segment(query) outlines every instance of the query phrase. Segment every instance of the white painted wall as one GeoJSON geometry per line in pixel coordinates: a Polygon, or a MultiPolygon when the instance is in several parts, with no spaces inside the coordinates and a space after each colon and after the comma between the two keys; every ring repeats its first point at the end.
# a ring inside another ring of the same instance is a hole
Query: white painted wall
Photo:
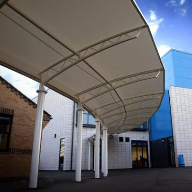
{"type": "Polygon", "coordinates": [[[171,110],[172,119],[173,133],[175,152],[176,162],[177,167],[178,165],[178,156],[179,154],[183,154],[185,161],[185,165],[188,166],[192,166],[192,89],[183,88],[179,87],[175,87],[171,86],[169,89],[170,100],[171,110]]]}

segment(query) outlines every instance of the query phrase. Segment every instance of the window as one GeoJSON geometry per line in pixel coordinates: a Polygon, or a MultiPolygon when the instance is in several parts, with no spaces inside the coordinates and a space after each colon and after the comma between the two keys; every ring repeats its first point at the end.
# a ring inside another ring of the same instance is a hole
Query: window
{"type": "Polygon", "coordinates": [[[138,127],[141,129],[147,129],[147,122],[146,122],[138,127]]]}
{"type": "Polygon", "coordinates": [[[126,137],[125,140],[127,142],[129,142],[129,137],[126,137]]]}
{"type": "Polygon", "coordinates": [[[95,127],[95,119],[90,113],[85,110],[84,109],[83,116],[83,125],[86,126],[90,126],[90,125],[95,127]]]}
{"type": "Polygon", "coordinates": [[[1,115],[0,113],[0,152],[7,152],[9,148],[10,133],[11,129],[12,116],[6,115],[1,115]]]}
{"type": "Polygon", "coordinates": [[[119,142],[123,142],[123,137],[119,137],[119,142]]]}
{"type": "Polygon", "coordinates": [[[132,129],[132,131],[147,131],[148,129],[148,121],[145,122],[145,123],[137,127],[132,129]]]}

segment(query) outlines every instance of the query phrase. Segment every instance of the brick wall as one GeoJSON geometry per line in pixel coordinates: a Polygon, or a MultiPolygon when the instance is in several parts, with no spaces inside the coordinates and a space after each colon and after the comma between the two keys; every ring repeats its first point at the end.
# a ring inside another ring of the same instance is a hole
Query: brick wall
{"type": "MultiPolygon", "coordinates": [[[[35,120],[36,113],[36,109],[25,99],[23,99],[21,95],[11,87],[4,82],[0,82],[0,107],[4,108],[13,109],[14,113],[11,131],[10,141],[9,148],[15,150],[9,150],[9,152],[4,153],[0,153],[0,177],[12,177],[29,176],[30,171],[31,157],[32,146],[33,140],[35,120]]],[[[43,128],[47,124],[48,120],[43,122],[43,128]]]]}

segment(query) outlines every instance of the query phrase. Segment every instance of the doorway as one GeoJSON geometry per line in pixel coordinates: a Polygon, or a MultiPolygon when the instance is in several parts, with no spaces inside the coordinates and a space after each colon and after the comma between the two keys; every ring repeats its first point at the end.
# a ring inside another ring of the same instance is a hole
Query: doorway
{"type": "Polygon", "coordinates": [[[175,167],[175,157],[174,148],[173,137],[166,137],[168,138],[163,138],[156,140],[150,141],[151,159],[152,167],[155,168],[173,167],[175,167]]]}
{"type": "Polygon", "coordinates": [[[147,168],[149,167],[148,162],[148,148],[147,141],[132,140],[131,145],[132,143],[132,168],[147,168]]]}

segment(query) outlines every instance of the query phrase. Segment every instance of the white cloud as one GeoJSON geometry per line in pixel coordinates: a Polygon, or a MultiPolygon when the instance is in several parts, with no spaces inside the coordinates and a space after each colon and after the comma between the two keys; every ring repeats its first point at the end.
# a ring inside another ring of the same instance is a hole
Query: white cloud
{"type": "Polygon", "coordinates": [[[36,96],[37,96],[36,90],[38,89],[38,83],[30,79],[29,78],[19,74],[2,66],[0,66],[0,76],[1,76],[11,84],[28,97],[32,99],[33,98],[36,96]]]}
{"type": "Polygon", "coordinates": [[[169,0],[168,3],[167,1],[165,5],[171,7],[176,7],[184,5],[184,3],[187,1],[185,0],[169,0]]]}
{"type": "Polygon", "coordinates": [[[150,10],[150,18],[153,22],[154,21],[157,19],[156,15],[154,11],[150,10]]]}
{"type": "Polygon", "coordinates": [[[165,3],[167,4],[164,5],[169,6],[178,6],[178,4],[176,0],[171,0],[165,3]]]}
{"type": "Polygon", "coordinates": [[[156,11],[151,10],[149,11],[150,13],[149,19],[147,19],[147,21],[149,25],[150,29],[152,33],[152,35],[155,35],[160,25],[160,24],[163,20],[163,18],[159,19],[158,20],[155,12],[156,11]]]}
{"type": "Polygon", "coordinates": [[[161,45],[157,48],[160,56],[161,57],[171,49],[172,48],[168,45],[162,45],[164,44],[161,45]]]}
{"type": "Polygon", "coordinates": [[[183,5],[184,4],[186,0],[180,0],[180,5],[183,5]]]}
{"type": "Polygon", "coordinates": [[[165,5],[169,7],[174,7],[174,11],[184,17],[184,15],[185,17],[187,13],[187,9],[186,8],[182,8],[186,1],[187,0],[171,0],[167,2],[166,3],[165,5]]]}
{"type": "Polygon", "coordinates": [[[175,9],[174,11],[184,17],[186,16],[187,12],[187,10],[183,8],[179,9],[175,9]]]}

